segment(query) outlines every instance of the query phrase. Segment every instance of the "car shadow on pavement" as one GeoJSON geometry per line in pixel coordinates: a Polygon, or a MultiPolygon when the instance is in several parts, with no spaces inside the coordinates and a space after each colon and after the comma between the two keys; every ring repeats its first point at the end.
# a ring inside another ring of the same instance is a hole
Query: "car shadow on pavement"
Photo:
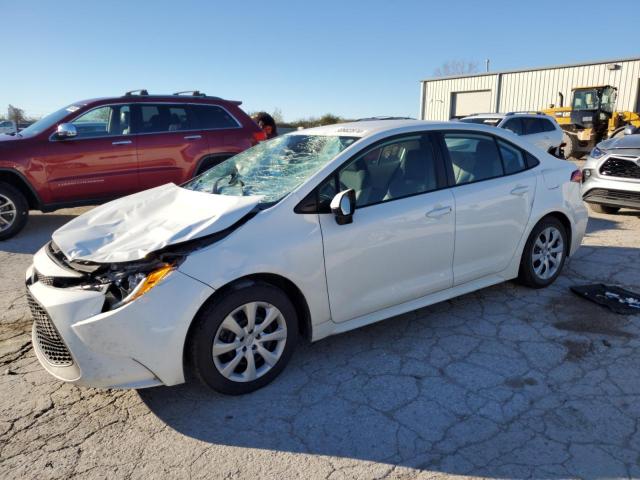
{"type": "Polygon", "coordinates": [[[54,231],[71,220],[77,215],[59,214],[31,215],[24,229],[14,237],[4,241],[0,242],[0,251],[23,254],[34,254],[45,244],[51,240],[51,236],[54,231]]]}
{"type": "MultiPolygon", "coordinates": [[[[139,397],[160,420],[181,434],[212,444],[358,459],[439,472],[496,478],[513,477],[555,478],[640,476],[636,455],[640,448],[638,428],[640,384],[640,356],[631,354],[640,348],[640,316],[619,317],[570,293],[567,286],[579,280],[570,273],[548,289],[532,290],[508,282],[309,345],[300,345],[284,373],[270,385],[254,393],[236,397],[220,395],[196,383],[174,387],[140,390],[139,397]]],[[[640,261],[640,249],[588,246],[592,258],[615,253],[614,260],[640,261]]]]}

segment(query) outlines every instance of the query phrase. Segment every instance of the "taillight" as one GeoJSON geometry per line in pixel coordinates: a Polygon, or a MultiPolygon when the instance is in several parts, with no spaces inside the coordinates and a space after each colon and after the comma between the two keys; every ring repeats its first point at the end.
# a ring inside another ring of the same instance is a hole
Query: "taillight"
{"type": "Polygon", "coordinates": [[[578,169],[573,171],[570,178],[571,182],[581,183],[582,181],[582,174],[581,170],[578,169]]]}
{"type": "Polygon", "coordinates": [[[267,139],[266,134],[264,131],[260,130],[253,133],[253,137],[256,143],[258,143],[267,139]]]}

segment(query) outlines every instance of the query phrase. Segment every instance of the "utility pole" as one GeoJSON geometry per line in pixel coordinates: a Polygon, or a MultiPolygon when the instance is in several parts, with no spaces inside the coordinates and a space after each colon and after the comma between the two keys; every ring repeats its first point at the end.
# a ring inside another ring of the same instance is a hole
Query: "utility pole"
{"type": "Polygon", "coordinates": [[[489,71],[490,61],[491,60],[487,58],[485,62],[486,68],[486,72],[488,73],[489,71]]]}

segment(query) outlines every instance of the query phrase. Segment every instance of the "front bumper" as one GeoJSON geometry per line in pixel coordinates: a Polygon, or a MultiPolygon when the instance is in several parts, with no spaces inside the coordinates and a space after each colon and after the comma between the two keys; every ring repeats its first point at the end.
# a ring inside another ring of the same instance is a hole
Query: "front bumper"
{"type": "MultiPolygon", "coordinates": [[[[110,388],[140,388],[158,385],[172,385],[184,382],[183,363],[183,349],[189,326],[200,307],[213,292],[210,287],[176,270],[150,291],[138,299],[114,310],[103,312],[104,293],[79,287],[57,288],[48,283],[44,273],[57,270],[57,275],[64,275],[42,249],[34,258],[34,264],[27,270],[26,278],[28,298],[34,319],[32,337],[35,353],[43,367],[51,374],[61,380],[84,386],[110,388]]],[[[67,277],[75,276],[75,272],[66,272],[67,277]]]]}
{"type": "Polygon", "coordinates": [[[596,162],[589,158],[582,171],[584,176],[584,169],[589,168],[592,172],[590,177],[582,184],[581,190],[584,202],[622,208],[640,209],[640,180],[611,177],[604,177],[600,175],[599,169],[602,162],[596,162]]]}

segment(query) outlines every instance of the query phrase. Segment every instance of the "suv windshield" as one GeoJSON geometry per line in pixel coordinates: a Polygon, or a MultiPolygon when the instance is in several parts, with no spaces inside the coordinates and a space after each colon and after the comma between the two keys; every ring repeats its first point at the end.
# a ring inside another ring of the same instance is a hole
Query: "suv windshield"
{"type": "Polygon", "coordinates": [[[359,137],[306,135],[290,134],[264,142],[228,159],[187,183],[182,187],[196,191],[236,196],[262,195],[261,203],[272,203],[284,197],[316,172],[339,153],[356,141],[359,137]]]}
{"type": "Polygon", "coordinates": [[[79,110],[80,106],[74,105],[70,105],[65,107],[46,116],[19,132],[19,136],[31,136],[36,135],[49,128],[60,121],[72,112],[79,110]]]}
{"type": "Polygon", "coordinates": [[[492,126],[496,126],[502,119],[503,118],[497,118],[493,117],[489,118],[488,117],[485,117],[481,118],[464,118],[460,120],[461,122],[468,123],[483,124],[492,126]]]}
{"type": "Polygon", "coordinates": [[[572,106],[573,110],[597,110],[599,106],[599,101],[598,96],[596,90],[578,90],[574,92],[573,104],[572,106]]]}

